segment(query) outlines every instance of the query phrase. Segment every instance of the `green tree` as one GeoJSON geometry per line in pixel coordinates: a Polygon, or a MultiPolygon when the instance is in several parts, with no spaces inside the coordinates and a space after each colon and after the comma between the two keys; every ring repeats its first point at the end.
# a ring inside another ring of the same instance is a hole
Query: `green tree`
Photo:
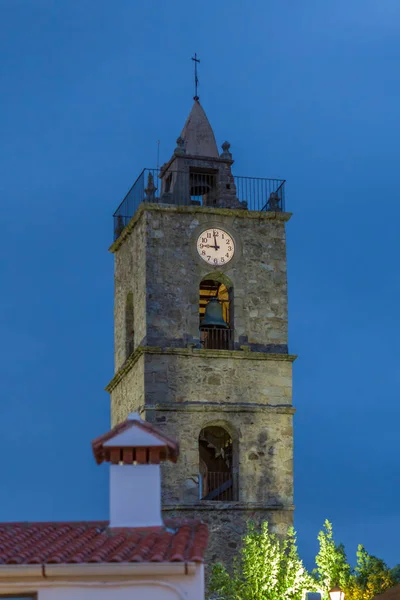
{"type": "Polygon", "coordinates": [[[346,600],[370,600],[376,595],[395,585],[396,580],[392,573],[383,560],[369,554],[363,546],[359,545],[357,551],[357,563],[351,577],[347,587],[345,590],[346,594],[346,600]]]}
{"type": "Polygon", "coordinates": [[[353,570],[349,565],[343,545],[334,543],[332,524],[326,520],[322,529],[318,535],[319,551],[316,557],[317,568],[312,572],[324,600],[329,600],[329,590],[334,586],[338,585],[345,593],[345,600],[371,600],[376,595],[395,585],[396,580],[383,560],[369,554],[362,545],[358,545],[356,566],[353,570]]]}
{"type": "Polygon", "coordinates": [[[396,583],[400,583],[400,564],[396,564],[391,570],[391,575],[393,579],[396,583]]]}
{"type": "Polygon", "coordinates": [[[234,567],[234,571],[232,576],[228,573],[223,565],[219,563],[213,566],[209,587],[213,597],[223,600],[302,600],[306,591],[311,591],[315,589],[315,583],[304,567],[298,555],[295,531],[291,528],[288,532],[287,537],[282,540],[269,531],[268,523],[264,522],[258,530],[253,523],[249,523],[248,530],[240,556],[234,567]]]}
{"type": "Polygon", "coordinates": [[[399,582],[400,566],[389,569],[383,560],[369,554],[363,546],[359,545],[357,551],[357,562],[354,569],[349,565],[343,544],[335,544],[332,525],[327,519],[318,535],[319,549],[316,559],[316,566],[312,577],[308,574],[299,558],[294,529],[290,529],[286,538],[282,540],[270,531],[266,522],[258,529],[250,522],[248,532],[244,539],[244,545],[231,577],[222,564],[218,563],[212,569],[209,589],[213,594],[213,598],[221,600],[302,600],[306,591],[320,591],[323,600],[329,600],[329,590],[337,584],[345,593],[345,600],[369,600],[399,582]]]}
{"type": "Polygon", "coordinates": [[[347,588],[351,574],[351,568],[348,563],[343,544],[336,544],[333,537],[333,530],[332,525],[329,520],[325,520],[323,528],[318,534],[319,550],[315,560],[317,566],[313,573],[322,596],[323,600],[329,600],[329,590],[334,586],[339,586],[344,590],[347,588]]]}

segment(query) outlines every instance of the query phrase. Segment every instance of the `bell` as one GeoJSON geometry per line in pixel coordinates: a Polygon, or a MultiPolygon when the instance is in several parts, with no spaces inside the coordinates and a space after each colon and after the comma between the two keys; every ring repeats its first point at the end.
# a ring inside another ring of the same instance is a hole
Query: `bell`
{"type": "Polygon", "coordinates": [[[205,314],[202,320],[200,325],[200,329],[209,327],[216,328],[222,328],[229,329],[229,325],[224,321],[222,314],[222,306],[217,298],[212,298],[206,306],[205,314]]]}
{"type": "Polygon", "coordinates": [[[190,195],[193,196],[201,196],[205,195],[210,191],[211,187],[212,186],[208,185],[205,181],[201,181],[199,180],[195,182],[191,182],[190,191],[190,195]]]}
{"type": "Polygon", "coordinates": [[[190,196],[203,196],[209,193],[213,189],[214,177],[213,175],[205,173],[190,173],[190,196]]]}

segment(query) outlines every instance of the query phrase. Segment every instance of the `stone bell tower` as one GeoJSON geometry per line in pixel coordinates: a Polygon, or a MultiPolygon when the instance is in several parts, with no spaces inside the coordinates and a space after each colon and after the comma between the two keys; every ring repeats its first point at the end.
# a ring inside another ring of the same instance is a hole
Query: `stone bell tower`
{"type": "Polygon", "coordinates": [[[284,205],[284,180],[233,176],[231,168],[233,161],[229,143],[225,142],[219,154],[213,131],[202,107],[196,99],[170,160],[158,170],[144,170],[114,214],[114,242],[111,249],[115,257],[115,375],[106,389],[111,393],[112,424],[123,421],[130,412],[137,412],[167,435],[180,441],[180,458],[172,470],[168,463],[162,464],[164,517],[199,518],[207,522],[210,530],[208,561],[220,560],[229,562],[239,546],[248,520],[259,521],[268,520],[273,531],[284,533],[293,520],[293,496],[292,363],[296,356],[288,354],[285,223],[291,218],[284,205]]]}

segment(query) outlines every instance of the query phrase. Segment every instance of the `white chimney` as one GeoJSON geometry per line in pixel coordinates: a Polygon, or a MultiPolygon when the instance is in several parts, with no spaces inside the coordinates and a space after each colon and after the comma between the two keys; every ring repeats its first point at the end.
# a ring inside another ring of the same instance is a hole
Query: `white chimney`
{"type": "Polygon", "coordinates": [[[178,444],[160,433],[150,424],[140,418],[136,413],[129,415],[128,419],[92,443],[94,453],[98,463],[105,461],[110,462],[110,527],[163,527],[161,512],[161,483],[160,460],[171,460],[176,463],[178,453],[178,444]]]}

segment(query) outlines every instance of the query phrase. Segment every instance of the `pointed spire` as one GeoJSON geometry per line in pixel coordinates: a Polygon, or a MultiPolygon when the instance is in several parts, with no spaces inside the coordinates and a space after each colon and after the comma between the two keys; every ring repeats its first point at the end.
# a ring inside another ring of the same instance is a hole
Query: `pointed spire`
{"type": "Polygon", "coordinates": [[[219,154],[213,130],[203,109],[198,100],[195,100],[193,106],[184,126],[180,137],[184,139],[184,146],[186,154],[207,157],[218,158],[219,154]]]}

